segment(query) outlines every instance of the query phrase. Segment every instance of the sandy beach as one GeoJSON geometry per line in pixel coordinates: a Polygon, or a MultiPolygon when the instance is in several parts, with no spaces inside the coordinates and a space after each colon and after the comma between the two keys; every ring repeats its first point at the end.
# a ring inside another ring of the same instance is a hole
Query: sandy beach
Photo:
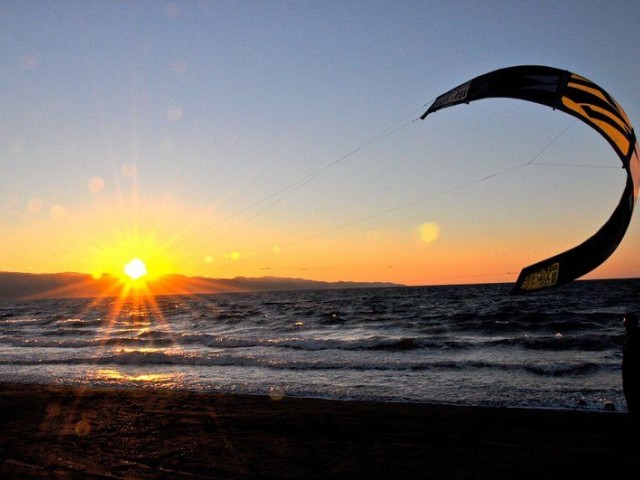
{"type": "Polygon", "coordinates": [[[255,396],[216,395],[160,390],[125,390],[13,384],[0,384],[0,471],[2,478],[246,478],[277,479],[312,478],[488,478],[557,478],[566,474],[573,478],[613,478],[639,470],[640,431],[626,414],[466,407],[438,405],[347,402],[255,396]]]}

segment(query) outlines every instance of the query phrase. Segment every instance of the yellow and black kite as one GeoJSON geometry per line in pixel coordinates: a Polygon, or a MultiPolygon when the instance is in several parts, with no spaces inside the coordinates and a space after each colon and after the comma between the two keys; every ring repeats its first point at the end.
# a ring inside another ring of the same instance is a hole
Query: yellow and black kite
{"type": "Polygon", "coordinates": [[[521,271],[512,293],[527,293],[556,287],[571,281],[588,273],[604,262],[615,250],[624,236],[630,221],[637,196],[640,181],[639,148],[632,125],[620,105],[602,88],[585,78],[567,71],[545,66],[516,66],[493,71],[477,77],[439,96],[421,118],[443,108],[486,98],[507,97],[539,103],[565,112],[578,118],[599,132],[610,144],[618,155],[627,174],[626,184],[620,201],[608,221],[591,237],[576,247],[525,268],[521,271]]]}

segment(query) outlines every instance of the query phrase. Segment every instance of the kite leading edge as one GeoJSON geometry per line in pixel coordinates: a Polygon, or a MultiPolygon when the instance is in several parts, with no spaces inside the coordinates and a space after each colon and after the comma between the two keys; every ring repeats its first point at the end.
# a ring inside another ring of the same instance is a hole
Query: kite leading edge
{"type": "Polygon", "coordinates": [[[633,128],[624,111],[606,91],[588,79],[567,71],[545,66],[516,66],[493,71],[477,77],[439,96],[423,115],[421,119],[438,110],[456,105],[486,98],[507,97],[538,103],[560,110],[576,117],[600,133],[617,153],[627,174],[626,183],[619,203],[606,223],[591,237],[579,245],[545,260],[523,268],[512,291],[516,294],[528,293],[557,287],[584,275],[601,265],[618,247],[629,225],[637,197],[640,180],[639,148],[633,128]]]}

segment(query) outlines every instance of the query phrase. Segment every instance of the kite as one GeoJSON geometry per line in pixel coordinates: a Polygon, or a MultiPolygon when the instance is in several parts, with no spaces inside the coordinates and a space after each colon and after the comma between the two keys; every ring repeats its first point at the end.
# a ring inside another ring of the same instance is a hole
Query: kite
{"type": "Polygon", "coordinates": [[[634,130],[622,107],[603,89],[589,80],[572,72],[545,66],[516,66],[497,70],[479,76],[439,96],[420,118],[424,120],[428,115],[441,109],[486,98],[504,97],[524,100],[548,106],[576,117],[594,129],[607,140],[620,159],[627,176],[621,199],[607,222],[592,236],[582,243],[566,251],[522,269],[513,289],[514,294],[529,293],[553,288],[565,284],[590,272],[611,256],[622,240],[630,222],[640,183],[639,149],[634,130]]]}

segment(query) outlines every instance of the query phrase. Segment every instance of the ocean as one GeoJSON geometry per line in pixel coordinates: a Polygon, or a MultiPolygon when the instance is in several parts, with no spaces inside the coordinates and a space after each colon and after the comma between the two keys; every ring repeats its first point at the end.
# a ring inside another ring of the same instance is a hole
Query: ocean
{"type": "Polygon", "coordinates": [[[0,381],[133,388],[163,388],[213,392],[393,402],[428,402],[471,405],[591,410],[626,411],[620,371],[623,336],[622,316],[627,311],[640,312],[640,280],[578,281],[557,290],[528,296],[511,296],[507,284],[218,294],[126,299],[53,299],[0,301],[0,381]]]}

